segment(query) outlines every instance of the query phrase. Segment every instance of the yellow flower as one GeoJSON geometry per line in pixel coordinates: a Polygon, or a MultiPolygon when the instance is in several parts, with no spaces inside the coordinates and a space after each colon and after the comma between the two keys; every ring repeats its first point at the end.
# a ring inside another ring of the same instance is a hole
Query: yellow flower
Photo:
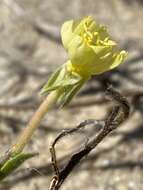
{"type": "Polygon", "coordinates": [[[63,44],[68,53],[69,59],[67,63],[67,67],[69,71],[74,72],[80,75],[81,77],[86,78],[90,78],[91,75],[100,74],[104,72],[112,69],[116,67],[124,61],[127,55],[127,54],[124,50],[122,51],[118,51],[117,48],[117,44],[113,41],[111,40],[109,35],[105,26],[100,25],[95,22],[93,18],[89,16],[85,18],[80,21],[75,21],[71,20],[64,23],[61,30],[61,35],[63,44]]]}
{"type": "Polygon", "coordinates": [[[117,48],[117,44],[112,40],[111,40],[109,35],[105,26],[100,25],[96,23],[92,17],[87,17],[79,21],[75,21],[71,20],[64,23],[61,30],[61,35],[63,44],[68,53],[69,60],[53,73],[46,84],[42,89],[42,93],[46,94],[54,90],[60,90],[59,100],[63,105],[67,105],[72,99],[79,90],[92,75],[96,74],[96,75],[112,69],[116,67],[124,61],[127,55],[126,51],[119,51],[117,48]]]}

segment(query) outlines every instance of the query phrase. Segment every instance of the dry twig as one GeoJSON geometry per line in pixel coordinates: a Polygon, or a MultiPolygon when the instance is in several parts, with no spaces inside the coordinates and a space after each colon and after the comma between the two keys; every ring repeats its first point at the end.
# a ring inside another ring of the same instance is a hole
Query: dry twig
{"type": "Polygon", "coordinates": [[[127,101],[120,93],[116,91],[111,87],[107,88],[107,93],[118,105],[115,106],[111,112],[104,121],[97,121],[92,119],[83,122],[75,128],[68,130],[64,131],[57,136],[52,145],[50,148],[52,163],[54,170],[55,175],[52,178],[49,190],[58,190],[61,186],[65,180],[72,171],[76,165],[80,162],[82,158],[89,154],[89,152],[93,150],[109,133],[115,129],[123,122],[128,118],[130,109],[129,105],[127,101]],[[99,132],[92,139],[88,141],[85,147],[81,150],[73,154],[66,165],[65,165],[61,171],[59,171],[58,165],[57,163],[55,147],[56,143],[63,137],[70,134],[74,133],[78,131],[89,124],[94,124],[95,127],[97,124],[101,126],[99,132]]]}

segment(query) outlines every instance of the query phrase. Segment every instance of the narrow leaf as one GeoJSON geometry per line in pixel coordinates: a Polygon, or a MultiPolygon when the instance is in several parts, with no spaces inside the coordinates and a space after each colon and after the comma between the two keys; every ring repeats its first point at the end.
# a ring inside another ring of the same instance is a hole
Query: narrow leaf
{"type": "Polygon", "coordinates": [[[4,179],[6,176],[7,176],[17,168],[26,160],[38,154],[32,153],[34,154],[30,153],[20,153],[12,157],[1,167],[0,172],[0,180],[4,179]]]}

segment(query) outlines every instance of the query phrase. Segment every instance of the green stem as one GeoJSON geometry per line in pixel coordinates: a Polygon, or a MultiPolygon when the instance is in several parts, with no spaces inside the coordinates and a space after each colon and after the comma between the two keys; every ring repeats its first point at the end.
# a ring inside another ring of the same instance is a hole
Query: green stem
{"type": "Polygon", "coordinates": [[[59,96],[60,90],[56,90],[56,91],[51,92],[41,104],[37,111],[35,113],[26,127],[21,133],[16,142],[12,147],[10,150],[11,155],[12,154],[16,154],[21,152],[28,143],[30,140],[34,132],[38,127],[41,121],[46,114],[53,106],[56,103],[59,96]]]}

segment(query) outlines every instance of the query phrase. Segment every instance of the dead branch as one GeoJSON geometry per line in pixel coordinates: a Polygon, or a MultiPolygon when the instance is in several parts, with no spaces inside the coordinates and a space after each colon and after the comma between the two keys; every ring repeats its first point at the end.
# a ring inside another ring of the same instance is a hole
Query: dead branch
{"type": "Polygon", "coordinates": [[[107,117],[103,123],[103,121],[89,120],[83,122],[75,128],[68,130],[64,131],[57,136],[50,148],[52,163],[55,175],[52,178],[49,190],[58,190],[61,186],[65,180],[75,167],[80,162],[82,158],[89,154],[108,134],[115,129],[123,122],[128,118],[130,109],[128,102],[120,93],[116,91],[111,87],[110,86],[107,90],[107,95],[109,95],[118,105],[115,106],[111,112],[107,117]],[[82,128],[87,126],[92,123],[96,127],[97,124],[101,126],[99,131],[92,139],[87,142],[85,147],[81,150],[73,154],[66,165],[65,165],[61,171],[59,171],[56,156],[55,146],[58,141],[65,136],[70,134],[75,133],[82,129],[82,128]]]}

